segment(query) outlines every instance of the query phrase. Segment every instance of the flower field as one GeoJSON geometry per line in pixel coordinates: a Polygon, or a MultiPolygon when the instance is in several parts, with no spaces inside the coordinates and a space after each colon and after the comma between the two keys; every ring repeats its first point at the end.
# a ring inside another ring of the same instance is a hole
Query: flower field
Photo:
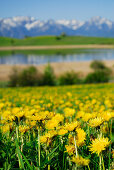
{"type": "Polygon", "coordinates": [[[113,121],[114,113],[114,84],[102,84],[98,85],[94,84],[95,85],[81,85],[73,86],[51,87],[37,87],[15,88],[0,89],[0,117],[1,121],[0,126],[0,168],[7,170],[18,169],[35,170],[39,169],[58,170],[73,170],[78,169],[83,170],[109,170],[114,169],[114,148],[113,150],[114,142],[114,137],[113,133],[114,127],[113,121]]]}

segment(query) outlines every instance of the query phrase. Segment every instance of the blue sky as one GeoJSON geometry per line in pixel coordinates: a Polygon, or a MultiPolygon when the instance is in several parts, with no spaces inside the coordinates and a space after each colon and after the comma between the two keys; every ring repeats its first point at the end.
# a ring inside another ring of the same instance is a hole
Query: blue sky
{"type": "Polygon", "coordinates": [[[114,21],[114,0],[0,0],[0,18],[10,17],[15,16],[31,16],[36,18],[37,19],[45,20],[52,19],[75,19],[84,21],[90,19],[91,17],[98,16],[104,17],[106,18],[114,21]]]}

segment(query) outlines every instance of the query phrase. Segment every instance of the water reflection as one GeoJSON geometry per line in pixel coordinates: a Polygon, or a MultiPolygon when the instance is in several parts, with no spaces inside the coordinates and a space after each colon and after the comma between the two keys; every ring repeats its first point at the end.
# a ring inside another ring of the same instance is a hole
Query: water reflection
{"type": "Polygon", "coordinates": [[[64,62],[83,61],[100,60],[114,60],[114,49],[107,49],[103,50],[99,49],[92,49],[88,51],[90,52],[84,53],[75,54],[69,55],[71,54],[65,55],[58,54],[54,55],[39,55],[31,54],[27,55],[21,54],[13,54],[8,56],[4,56],[0,57],[0,64],[7,64],[11,65],[20,64],[33,64],[35,65],[44,64],[48,62],[64,62]]]}

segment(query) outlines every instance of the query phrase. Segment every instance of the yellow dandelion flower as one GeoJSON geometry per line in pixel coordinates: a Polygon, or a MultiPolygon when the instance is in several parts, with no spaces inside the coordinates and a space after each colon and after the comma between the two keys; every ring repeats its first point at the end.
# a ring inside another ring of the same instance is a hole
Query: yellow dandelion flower
{"type": "Polygon", "coordinates": [[[19,118],[23,117],[25,113],[23,112],[25,111],[20,111],[16,113],[15,116],[19,118]]]}
{"type": "Polygon", "coordinates": [[[28,131],[29,129],[29,127],[24,125],[20,125],[19,128],[20,133],[22,133],[22,134],[28,131]]]}
{"type": "Polygon", "coordinates": [[[74,114],[75,113],[75,109],[70,108],[66,108],[64,109],[65,117],[72,117],[74,114]]]}
{"type": "Polygon", "coordinates": [[[16,107],[15,106],[12,110],[12,112],[15,116],[20,110],[20,108],[16,107]]]}
{"type": "Polygon", "coordinates": [[[49,120],[46,125],[46,128],[51,130],[52,129],[53,129],[58,126],[58,123],[60,123],[56,120],[49,120]]]}
{"type": "Polygon", "coordinates": [[[49,133],[44,133],[46,134],[40,137],[40,142],[42,143],[46,143],[48,139],[52,138],[51,137],[51,134],[49,133]]]}
{"type": "Polygon", "coordinates": [[[39,115],[35,116],[31,116],[30,119],[33,121],[40,121],[41,120],[41,116],[39,115]]]}
{"type": "Polygon", "coordinates": [[[13,125],[12,123],[9,123],[0,127],[3,133],[5,133],[9,132],[13,125]]]}
{"type": "Polygon", "coordinates": [[[91,103],[94,104],[98,101],[96,99],[92,99],[91,103]]]}
{"type": "Polygon", "coordinates": [[[71,135],[70,133],[68,136],[68,140],[69,144],[74,144],[74,138],[73,134],[71,135]]]}
{"type": "Polygon", "coordinates": [[[97,153],[99,155],[102,151],[106,149],[106,148],[110,143],[109,139],[108,138],[100,137],[92,141],[92,143],[89,147],[91,152],[93,153],[97,153]]]}
{"type": "Polygon", "coordinates": [[[4,120],[0,120],[1,125],[5,124],[6,122],[6,120],[2,119],[4,120]]]}
{"type": "Polygon", "coordinates": [[[73,131],[75,129],[79,126],[79,122],[77,121],[70,123],[66,123],[64,128],[69,131],[73,131]]]}
{"type": "Polygon", "coordinates": [[[64,116],[63,115],[58,113],[59,114],[56,114],[53,118],[54,121],[55,119],[59,122],[58,123],[63,121],[64,120],[64,116]]]}
{"type": "Polygon", "coordinates": [[[82,117],[82,120],[86,122],[94,116],[90,113],[87,113],[83,115],[85,116],[82,117]]]}
{"type": "Polygon", "coordinates": [[[72,158],[72,162],[76,163],[78,166],[88,166],[90,161],[89,159],[86,159],[80,156],[75,157],[74,155],[72,158]]]}
{"type": "Polygon", "coordinates": [[[10,129],[9,125],[4,125],[2,128],[2,132],[5,133],[9,131],[10,129]]]}
{"type": "Polygon", "coordinates": [[[67,151],[69,155],[73,155],[75,151],[75,146],[73,145],[65,145],[66,151],[66,153],[67,151]]]}
{"type": "Polygon", "coordinates": [[[103,126],[100,127],[100,130],[104,133],[108,133],[109,131],[108,123],[106,122],[104,122],[103,126]]]}
{"type": "Polygon", "coordinates": [[[58,124],[64,120],[64,119],[63,115],[62,115],[58,113],[59,114],[57,114],[53,117],[52,118],[52,119],[47,122],[46,127],[48,129],[53,129],[58,126],[58,124]]]}
{"type": "Polygon", "coordinates": [[[64,135],[69,132],[67,131],[69,130],[61,129],[60,129],[58,133],[58,135],[64,135]]]}
{"type": "Polygon", "coordinates": [[[76,119],[81,118],[84,116],[85,112],[83,111],[79,111],[76,116],[76,119]]]}
{"type": "Polygon", "coordinates": [[[58,134],[57,133],[57,132],[53,130],[49,131],[49,133],[45,133],[45,135],[41,136],[40,139],[41,143],[43,143],[50,142],[52,137],[53,137],[58,134]]]}
{"type": "Polygon", "coordinates": [[[11,112],[7,110],[3,112],[2,117],[3,120],[8,120],[9,116],[10,118],[11,112]]]}
{"type": "Polygon", "coordinates": [[[55,130],[51,130],[48,132],[51,136],[52,137],[53,137],[57,135],[57,131],[55,130]]]}
{"type": "MultiPolygon", "coordinates": [[[[31,128],[32,127],[36,125],[36,121],[30,121],[31,128]]],[[[29,124],[29,122],[26,122],[26,124],[29,124]]]]}
{"type": "Polygon", "coordinates": [[[89,122],[89,126],[93,127],[97,127],[101,125],[103,123],[103,119],[101,117],[97,117],[93,119],[90,119],[89,122]]]}
{"type": "Polygon", "coordinates": [[[77,146],[82,146],[84,143],[86,139],[86,134],[83,129],[79,128],[77,128],[76,131],[77,132],[76,141],[77,146]]]}
{"type": "Polygon", "coordinates": [[[0,109],[1,109],[6,105],[4,103],[0,103],[0,109]]]}
{"type": "Polygon", "coordinates": [[[102,112],[101,115],[104,120],[104,121],[108,121],[112,118],[114,117],[114,112],[102,112]]]}
{"type": "Polygon", "coordinates": [[[41,136],[40,139],[41,144],[42,143],[46,143],[47,141],[47,136],[41,136]]]}

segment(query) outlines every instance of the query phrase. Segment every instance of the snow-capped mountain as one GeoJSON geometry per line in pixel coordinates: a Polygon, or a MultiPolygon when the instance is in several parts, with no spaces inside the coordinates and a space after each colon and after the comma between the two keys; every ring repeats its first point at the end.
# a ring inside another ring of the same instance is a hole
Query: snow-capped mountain
{"type": "Polygon", "coordinates": [[[24,17],[20,16],[22,17],[3,18],[5,19],[0,18],[0,36],[9,37],[19,38],[23,38],[26,36],[30,36],[49,35],[59,35],[63,32],[67,34],[68,35],[77,35],[90,36],[109,37],[114,37],[114,22],[111,21],[105,18],[98,17],[94,17],[87,21],[83,22],[84,21],[70,20],[50,20],[46,21],[36,20],[35,18],[31,17],[24,17]]]}

